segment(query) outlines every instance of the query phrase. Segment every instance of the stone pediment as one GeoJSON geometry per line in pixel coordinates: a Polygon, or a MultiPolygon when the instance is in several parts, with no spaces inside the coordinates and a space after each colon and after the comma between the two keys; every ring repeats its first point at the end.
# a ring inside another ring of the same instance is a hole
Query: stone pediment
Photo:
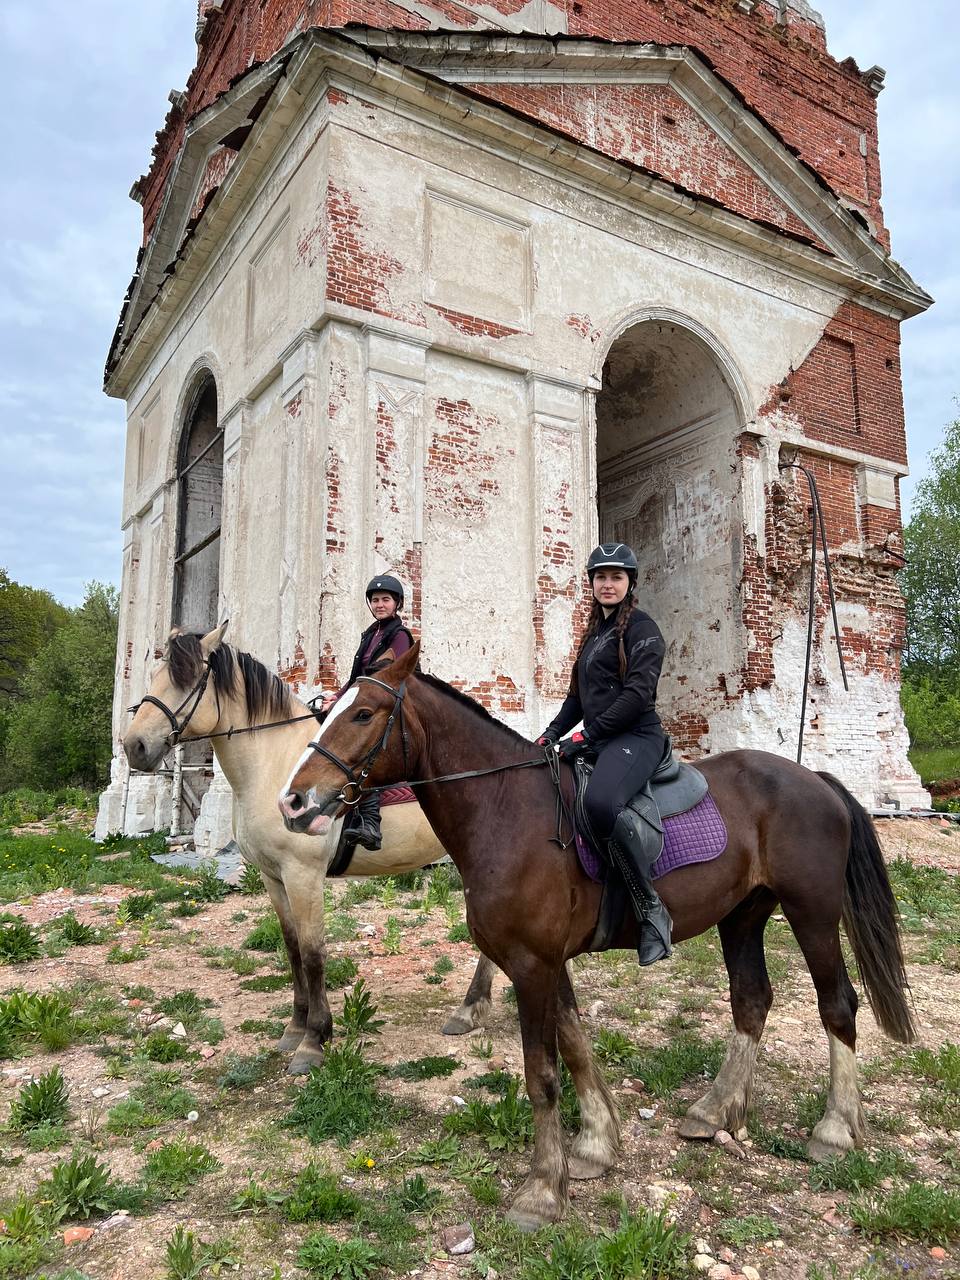
{"type": "Polygon", "coordinates": [[[699,55],[687,47],[667,45],[622,45],[582,39],[543,41],[505,38],[479,33],[388,32],[372,29],[349,34],[371,49],[521,113],[597,151],[650,173],[678,189],[813,247],[855,270],[915,295],[920,305],[904,309],[907,315],[926,308],[931,301],[873,235],[864,215],[851,209],[699,55]]]}
{"type": "Polygon", "coordinates": [[[311,30],[296,38],[268,62],[253,69],[190,123],[165,192],[163,206],[134,276],[107,362],[107,390],[121,391],[116,372],[135,343],[144,350],[199,278],[296,116],[322,83],[379,94],[403,108],[430,115],[520,161],[563,172],[567,180],[644,208],[648,213],[776,259],[904,317],[925,310],[931,300],[828,187],[696,54],[681,46],[633,45],[488,32],[404,32],[352,27],[342,32],[311,30]],[[202,189],[212,173],[219,185],[202,189]]]}

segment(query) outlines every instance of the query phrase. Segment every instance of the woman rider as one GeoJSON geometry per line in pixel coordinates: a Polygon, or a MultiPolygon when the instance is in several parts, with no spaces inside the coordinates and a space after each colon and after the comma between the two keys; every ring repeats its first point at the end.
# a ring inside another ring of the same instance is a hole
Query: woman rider
{"type": "MultiPolygon", "coordinates": [[[[371,580],[366,589],[366,603],[375,621],[362,633],[349,677],[342,690],[324,695],[321,705],[322,714],[327,713],[345,690],[361,675],[369,675],[408,651],[414,643],[413,636],[404,625],[400,616],[405,601],[401,583],[392,575],[381,575],[371,580]]],[[[349,821],[349,836],[370,851],[382,848],[379,793],[364,792],[349,821]]]]}
{"type": "Polygon", "coordinates": [[[595,755],[596,763],[586,791],[585,806],[597,842],[607,842],[614,864],[622,869],[641,925],[640,964],[649,964],[670,955],[671,919],[651,884],[648,867],[638,867],[632,858],[624,868],[624,858],[629,858],[630,842],[617,836],[623,808],[648,781],[663,757],[666,740],[656,708],[656,692],[665,650],[663,637],[655,622],[636,606],[637,560],[631,548],[621,543],[606,543],[593,550],[586,567],[593,594],[592,612],[573,667],[569,692],[557,716],[537,741],[544,745],[554,745],[582,719],[582,729],[560,743],[560,754],[569,759],[585,751],[595,755]]]}

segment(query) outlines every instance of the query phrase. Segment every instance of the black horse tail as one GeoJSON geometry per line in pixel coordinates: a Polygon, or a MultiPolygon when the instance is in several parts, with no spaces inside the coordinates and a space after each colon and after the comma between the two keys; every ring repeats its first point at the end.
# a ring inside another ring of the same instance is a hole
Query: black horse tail
{"type": "Polygon", "coordinates": [[[843,923],[854,952],[858,968],[876,1019],[887,1035],[902,1043],[910,1043],[916,1039],[916,1029],[907,998],[909,986],[905,970],[899,928],[899,914],[874,825],[868,813],[839,780],[824,771],[818,775],[836,792],[848,810],[851,824],[851,835],[842,912],[843,923]]]}

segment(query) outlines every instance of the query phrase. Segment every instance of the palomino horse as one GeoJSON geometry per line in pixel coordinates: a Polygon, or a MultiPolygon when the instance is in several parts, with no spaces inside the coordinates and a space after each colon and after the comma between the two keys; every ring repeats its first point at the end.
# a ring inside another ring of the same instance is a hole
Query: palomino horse
{"type": "MultiPolygon", "coordinates": [[[[476,943],[514,982],[520,1017],[527,1090],[535,1113],[535,1141],[531,1171],[512,1202],[509,1217],[529,1230],[561,1217],[567,1203],[568,1179],[600,1176],[615,1163],[620,1128],[612,1099],[593,1059],[564,962],[589,948],[598,917],[602,889],[585,876],[571,847],[562,852],[554,840],[556,792],[547,767],[526,767],[539,751],[470,699],[436,678],[416,674],[419,645],[374,676],[360,678],[296,764],[279,805],[290,830],[322,835],[361,786],[425,780],[418,792],[423,811],[463,875],[469,928],[476,943]],[[579,1095],[582,1123],[569,1163],[561,1143],[557,1046],[579,1095]]],[[[840,783],[770,753],[732,750],[700,764],[729,832],[726,851],[715,860],[680,868],[658,882],[679,942],[717,924],[729,977],[734,1028],[724,1063],[709,1092],[690,1108],[679,1130],[686,1137],[706,1138],[740,1126],[747,1111],[758,1044],[772,997],[762,950],[764,926],[779,901],[813,977],[830,1051],[830,1089],[825,1113],[813,1131],[808,1152],[817,1159],[857,1146],[864,1132],[855,1061],[857,998],[845,968],[838,927],[842,918],[877,1019],[886,1033],[905,1043],[913,1038],[895,904],[872,823],[865,811],[840,783]]],[[[635,947],[638,929],[628,910],[614,946],[635,947]]],[[[570,800],[572,780],[568,769],[563,784],[570,800]]]]}
{"type": "MultiPolygon", "coordinates": [[[[244,859],[258,869],[281,924],[293,974],[294,1012],[277,1048],[294,1054],[289,1065],[290,1074],[303,1074],[322,1059],[323,1046],[332,1036],[332,1020],[324,983],[324,879],[338,846],[341,822],[334,823],[322,843],[287,831],[275,806],[287,772],[289,759],[302,751],[317,727],[316,719],[279,679],[255,659],[222,643],[226,624],[205,636],[173,633],[151,685],[122,741],[131,767],[148,771],[156,769],[173,743],[211,736],[219,763],[233,790],[233,830],[244,859]],[[250,731],[277,721],[290,721],[261,732],[250,731]]],[[[386,807],[383,813],[384,849],[374,853],[358,847],[349,868],[349,876],[394,875],[429,865],[445,855],[417,803],[386,807]]],[[[494,966],[482,955],[462,1007],[449,1017],[443,1029],[446,1034],[462,1034],[481,1024],[489,1009],[494,966]]]]}

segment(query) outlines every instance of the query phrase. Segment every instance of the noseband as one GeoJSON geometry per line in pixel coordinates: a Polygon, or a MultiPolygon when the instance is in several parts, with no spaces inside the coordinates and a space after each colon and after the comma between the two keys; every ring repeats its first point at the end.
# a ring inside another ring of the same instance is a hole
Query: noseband
{"type": "Polygon", "coordinates": [[[399,719],[403,757],[404,777],[408,771],[407,752],[407,735],[403,718],[403,707],[406,691],[406,682],[402,681],[398,690],[371,676],[359,676],[356,682],[366,681],[374,684],[390,693],[394,699],[394,706],[388,718],[382,737],[366,756],[358,774],[356,770],[327,749],[318,741],[310,741],[308,748],[332,763],[345,774],[347,779],[337,798],[345,805],[351,808],[359,804],[363,791],[363,786],[377,758],[387,745],[395,723],[399,719]]]}
{"type": "MultiPolygon", "coordinates": [[[[156,706],[166,717],[171,725],[171,731],[166,740],[169,747],[176,746],[189,725],[203,698],[210,677],[211,669],[209,660],[204,660],[203,664],[204,670],[196,685],[189,692],[181,703],[173,711],[161,700],[151,694],[145,695],[138,704],[128,709],[134,715],[144,703],[156,706]],[[178,721],[178,716],[193,698],[192,705],[182,721],[178,721]]],[[[219,696],[217,695],[218,719],[219,723],[219,696]]]]}

